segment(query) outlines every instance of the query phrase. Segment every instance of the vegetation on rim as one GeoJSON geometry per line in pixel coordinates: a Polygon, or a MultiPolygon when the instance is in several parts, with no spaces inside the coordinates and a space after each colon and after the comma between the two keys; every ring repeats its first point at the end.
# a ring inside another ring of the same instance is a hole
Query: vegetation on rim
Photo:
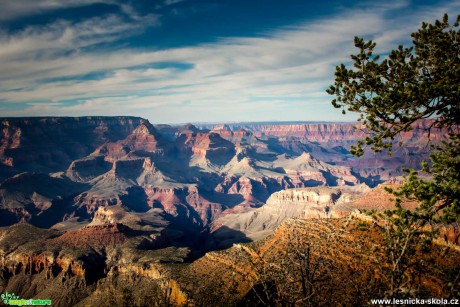
{"type": "MultiPolygon", "coordinates": [[[[334,107],[341,108],[343,113],[349,112],[358,112],[363,131],[368,135],[352,147],[352,153],[358,156],[362,156],[367,145],[376,153],[386,149],[390,154],[397,134],[413,130],[412,124],[421,119],[432,119],[429,129],[443,129],[448,135],[448,140],[436,145],[431,145],[432,151],[429,162],[422,163],[421,169],[432,176],[432,180],[425,180],[419,177],[416,170],[406,170],[409,174],[403,186],[397,190],[387,189],[396,196],[396,208],[378,215],[387,222],[385,227],[386,259],[391,265],[388,272],[390,284],[389,296],[402,296],[412,291],[408,287],[411,281],[409,272],[415,267],[419,267],[421,262],[417,258],[417,250],[428,250],[433,239],[432,224],[440,222],[449,223],[458,222],[460,215],[460,101],[459,93],[460,83],[460,14],[452,25],[446,13],[441,20],[436,20],[433,24],[423,23],[418,31],[412,34],[413,46],[407,48],[402,46],[390,52],[389,57],[382,60],[373,53],[376,43],[355,37],[355,45],[359,50],[358,54],[352,55],[353,67],[348,69],[343,63],[336,68],[334,84],[326,92],[337,97],[331,101],[334,107]],[[401,207],[401,199],[416,200],[420,206],[414,211],[406,210],[401,207]]],[[[452,276],[449,285],[451,289],[450,296],[460,295],[460,271],[458,266],[452,276]]]]}

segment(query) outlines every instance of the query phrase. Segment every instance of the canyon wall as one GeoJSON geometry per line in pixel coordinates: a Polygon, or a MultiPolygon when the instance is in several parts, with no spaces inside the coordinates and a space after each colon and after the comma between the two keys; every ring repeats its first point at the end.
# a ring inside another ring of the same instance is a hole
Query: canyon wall
{"type": "MultiPolygon", "coordinates": [[[[364,127],[359,124],[351,122],[326,122],[278,123],[268,123],[229,123],[224,125],[216,124],[208,124],[200,125],[198,127],[213,130],[228,130],[235,132],[243,130],[251,132],[257,136],[290,137],[298,138],[312,142],[325,143],[350,144],[363,138],[364,134],[360,129],[364,127]]],[[[427,140],[429,136],[432,140],[444,139],[445,132],[432,128],[431,135],[429,135],[428,129],[432,121],[428,120],[421,120],[412,125],[413,129],[410,131],[402,133],[396,140],[413,141],[420,141],[427,140]]]]}
{"type": "Polygon", "coordinates": [[[107,141],[114,141],[125,138],[139,125],[143,119],[136,117],[37,117],[35,118],[6,118],[0,119],[0,172],[8,166],[10,172],[31,171],[49,172],[64,171],[73,160],[86,156],[107,141]]]}

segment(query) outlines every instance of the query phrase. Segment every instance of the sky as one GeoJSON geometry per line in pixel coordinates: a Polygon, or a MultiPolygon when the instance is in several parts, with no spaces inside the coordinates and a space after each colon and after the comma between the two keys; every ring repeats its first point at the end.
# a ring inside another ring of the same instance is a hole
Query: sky
{"type": "Polygon", "coordinates": [[[19,116],[60,116],[127,115],[144,117],[155,123],[264,121],[351,121],[358,118],[357,114],[342,115],[340,109],[334,109],[330,102],[333,98],[324,91],[334,82],[335,66],[341,63],[350,64],[350,55],[356,52],[353,41],[355,35],[377,42],[376,52],[384,55],[401,44],[410,45],[410,33],[417,30],[423,21],[432,22],[447,12],[453,21],[460,12],[460,1],[411,1],[407,0],[383,1],[239,0],[33,0],[0,0],[0,117],[19,116]]]}

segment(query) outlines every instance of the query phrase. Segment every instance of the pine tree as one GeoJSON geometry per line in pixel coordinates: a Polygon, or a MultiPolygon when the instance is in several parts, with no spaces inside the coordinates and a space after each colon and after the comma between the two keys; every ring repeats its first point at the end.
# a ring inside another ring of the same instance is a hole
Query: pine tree
{"type": "MultiPolygon", "coordinates": [[[[392,147],[396,145],[395,139],[400,133],[413,130],[413,124],[422,119],[428,119],[431,124],[428,129],[441,129],[446,132],[447,140],[431,146],[430,162],[422,162],[421,169],[432,177],[428,180],[420,178],[416,170],[405,170],[409,173],[404,184],[398,190],[387,190],[397,196],[395,209],[385,211],[378,216],[385,221],[386,259],[389,269],[387,276],[389,281],[387,295],[400,298],[415,289],[410,286],[415,268],[421,266],[417,258],[417,252],[426,252],[433,239],[432,225],[439,222],[448,223],[458,222],[460,217],[460,99],[459,95],[460,83],[460,14],[451,26],[446,13],[441,21],[437,20],[432,24],[424,23],[417,32],[412,33],[413,45],[409,47],[400,46],[383,59],[373,53],[376,43],[372,41],[365,42],[362,38],[355,37],[355,45],[360,51],[355,55],[351,55],[354,67],[348,68],[343,64],[336,67],[335,82],[326,92],[337,97],[332,100],[332,105],[344,112],[357,112],[366,137],[351,148],[351,152],[357,156],[363,156],[365,147],[369,147],[376,153],[387,149],[390,156],[392,147]],[[402,198],[416,201],[420,204],[415,211],[405,210],[401,205],[402,198]]],[[[452,275],[450,286],[452,295],[460,295],[460,269],[455,267],[456,273],[452,275]]]]}
{"type": "Polygon", "coordinates": [[[432,146],[431,161],[422,165],[424,171],[432,174],[433,180],[425,181],[419,178],[416,171],[411,171],[406,184],[395,194],[420,201],[420,212],[423,218],[430,220],[441,214],[442,221],[450,222],[458,220],[460,216],[460,98],[459,94],[460,84],[460,14],[454,24],[450,25],[446,13],[442,21],[436,20],[433,24],[423,23],[420,29],[412,35],[414,45],[407,48],[401,46],[391,51],[388,57],[380,61],[379,55],[373,53],[376,43],[372,41],[365,42],[362,38],[355,37],[355,46],[359,49],[359,53],[351,56],[354,63],[353,68],[348,68],[343,64],[336,67],[335,82],[326,92],[337,97],[331,101],[334,107],[341,108],[343,113],[350,112],[357,112],[367,136],[352,147],[352,153],[358,156],[363,155],[365,146],[369,146],[373,151],[378,152],[386,149],[391,153],[395,138],[399,134],[413,129],[412,124],[421,119],[431,119],[430,129],[443,129],[448,135],[448,140],[439,145],[432,146]]]}

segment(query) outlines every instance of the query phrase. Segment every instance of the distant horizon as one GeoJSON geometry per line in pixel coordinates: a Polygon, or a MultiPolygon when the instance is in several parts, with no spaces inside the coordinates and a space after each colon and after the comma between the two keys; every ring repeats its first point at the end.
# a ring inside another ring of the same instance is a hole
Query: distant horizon
{"type": "Polygon", "coordinates": [[[423,21],[431,23],[448,13],[452,21],[460,11],[460,2],[444,0],[399,0],[395,1],[343,0],[324,1],[292,0],[283,1],[265,0],[246,1],[242,0],[162,0],[154,1],[88,0],[82,1],[16,0],[3,2],[0,17],[0,114],[7,116],[77,116],[103,114],[111,116],[121,113],[132,116],[140,116],[159,123],[210,122],[310,121],[347,122],[357,120],[358,115],[352,113],[344,115],[330,104],[333,97],[324,92],[334,81],[334,68],[342,63],[351,64],[350,55],[357,52],[353,42],[356,35],[377,42],[375,53],[384,57],[400,44],[408,46],[411,42],[410,34],[418,29],[423,21]]]}
{"type": "Polygon", "coordinates": [[[320,123],[338,123],[349,124],[358,123],[358,121],[345,121],[309,120],[272,120],[250,121],[230,121],[222,122],[224,121],[206,122],[192,122],[188,121],[184,122],[154,122],[147,118],[141,116],[121,115],[90,115],[72,116],[68,116],[62,115],[64,116],[8,116],[0,117],[0,120],[23,119],[35,119],[58,118],[122,118],[139,118],[148,120],[152,125],[162,125],[181,126],[189,124],[196,125],[208,125],[241,124],[297,124],[320,123]]]}

